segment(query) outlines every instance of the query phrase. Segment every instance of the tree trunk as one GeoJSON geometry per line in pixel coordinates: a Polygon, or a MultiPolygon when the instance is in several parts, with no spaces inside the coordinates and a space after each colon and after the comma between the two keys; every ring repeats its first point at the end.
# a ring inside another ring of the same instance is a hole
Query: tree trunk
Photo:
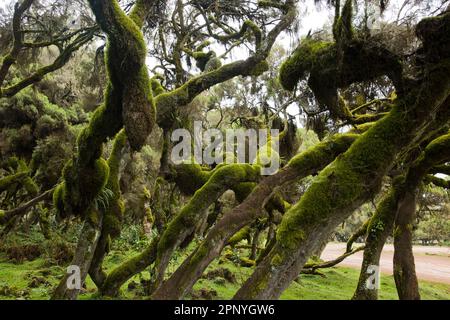
{"type": "Polygon", "coordinates": [[[367,229],[368,230],[363,258],[358,284],[352,299],[357,300],[374,300],[378,299],[378,279],[375,280],[375,285],[367,283],[372,281],[371,277],[375,276],[378,278],[380,256],[386,240],[392,233],[397,207],[397,203],[394,190],[392,189],[380,202],[374,215],[371,219],[367,229]]]}
{"type": "Polygon", "coordinates": [[[250,260],[256,260],[260,234],[261,232],[258,227],[255,230],[252,240],[251,253],[249,257],[250,260]]]}
{"type": "MultiPolygon", "coordinates": [[[[93,222],[90,218],[86,220],[81,231],[74,257],[71,263],[71,266],[75,266],[79,268],[80,272],[80,283],[83,284],[88,273],[101,232],[102,216],[97,213],[94,214],[97,216],[97,221],[93,222]]],[[[68,281],[71,275],[67,273],[62,279],[53,294],[51,299],[57,300],[61,300],[65,299],[70,300],[76,300],[81,288],[76,288],[74,289],[68,288],[68,281]]]]}
{"type": "Polygon", "coordinates": [[[394,277],[399,297],[402,300],[419,300],[420,296],[418,282],[415,270],[414,258],[412,249],[413,225],[416,214],[416,195],[412,192],[407,192],[399,204],[399,209],[395,223],[394,242],[394,277]]]}
{"type": "Polygon", "coordinates": [[[102,267],[103,263],[105,257],[107,252],[107,248],[109,245],[109,235],[102,232],[95,250],[91,264],[89,270],[89,274],[91,278],[97,287],[101,289],[107,276],[102,267]]]}

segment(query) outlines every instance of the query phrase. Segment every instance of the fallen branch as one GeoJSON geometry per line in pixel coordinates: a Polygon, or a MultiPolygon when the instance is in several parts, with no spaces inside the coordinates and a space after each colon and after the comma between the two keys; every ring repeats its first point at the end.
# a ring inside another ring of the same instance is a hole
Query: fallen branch
{"type": "Polygon", "coordinates": [[[309,269],[313,271],[317,269],[329,268],[334,266],[338,264],[348,257],[356,253],[365,249],[365,246],[361,246],[349,252],[347,252],[335,259],[321,263],[315,263],[305,264],[303,268],[302,272],[309,269]]]}
{"type": "Polygon", "coordinates": [[[26,213],[29,208],[44,200],[45,200],[52,195],[55,188],[53,188],[49,190],[34,198],[27,202],[23,205],[17,208],[7,211],[0,210],[0,225],[2,225],[6,223],[12,218],[20,215],[26,213]]]}

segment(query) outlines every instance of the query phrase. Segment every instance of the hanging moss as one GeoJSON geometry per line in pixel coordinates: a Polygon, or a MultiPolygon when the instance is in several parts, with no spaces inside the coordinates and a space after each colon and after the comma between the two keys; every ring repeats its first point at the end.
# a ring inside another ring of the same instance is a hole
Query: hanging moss
{"type": "Polygon", "coordinates": [[[333,26],[333,33],[334,37],[337,42],[346,42],[350,41],[353,37],[354,32],[352,24],[353,11],[352,4],[352,0],[346,0],[341,13],[339,17],[335,17],[335,20],[333,26]]]}

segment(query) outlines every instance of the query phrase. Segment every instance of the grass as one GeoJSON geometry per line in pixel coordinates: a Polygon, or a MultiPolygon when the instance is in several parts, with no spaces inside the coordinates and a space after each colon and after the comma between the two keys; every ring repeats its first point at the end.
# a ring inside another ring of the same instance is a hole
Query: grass
{"type": "MultiPolygon", "coordinates": [[[[52,265],[42,258],[18,264],[14,264],[6,260],[5,256],[0,253],[0,299],[48,299],[54,287],[62,276],[65,268],[52,265]]],[[[311,275],[302,275],[298,282],[293,282],[289,288],[282,294],[281,299],[335,300],[350,299],[354,291],[359,275],[359,270],[341,267],[335,267],[323,271],[326,277],[311,275]]],[[[229,269],[234,275],[236,279],[235,283],[230,283],[222,278],[200,279],[194,287],[194,292],[204,292],[215,293],[214,299],[230,299],[242,284],[252,272],[252,268],[243,268],[228,260],[221,259],[213,262],[206,272],[220,268],[229,269]]],[[[450,300],[450,285],[420,281],[420,287],[422,299],[433,300],[450,300]]],[[[122,289],[121,299],[144,299],[140,280],[150,278],[147,271],[131,279],[122,289]],[[128,284],[133,281],[136,288],[128,289],[128,284]]],[[[397,298],[393,276],[381,275],[380,299],[393,300],[397,298]]],[[[109,269],[137,252],[131,251],[126,252],[118,251],[113,251],[106,260],[105,267],[109,269]]],[[[87,291],[81,295],[79,299],[97,299],[95,287],[90,279],[87,279],[87,291]]],[[[174,271],[184,258],[186,254],[179,254],[172,262],[168,270],[169,274],[174,271]]]]}

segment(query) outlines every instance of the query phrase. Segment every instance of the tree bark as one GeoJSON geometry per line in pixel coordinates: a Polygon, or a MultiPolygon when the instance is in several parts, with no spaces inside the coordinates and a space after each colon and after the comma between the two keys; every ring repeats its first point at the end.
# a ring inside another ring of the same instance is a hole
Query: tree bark
{"type": "Polygon", "coordinates": [[[404,196],[399,204],[399,209],[395,223],[394,242],[394,256],[393,260],[394,268],[394,277],[400,301],[401,300],[420,300],[419,286],[415,270],[414,256],[412,249],[413,225],[416,215],[416,194],[413,192],[407,192],[404,196]]]}
{"type": "Polygon", "coordinates": [[[388,236],[392,234],[393,227],[397,208],[397,203],[394,190],[392,188],[380,202],[374,215],[371,219],[367,228],[367,235],[365,243],[365,247],[361,269],[357,287],[352,299],[357,300],[374,300],[378,299],[378,287],[374,287],[368,286],[367,282],[374,271],[373,266],[375,266],[378,273],[381,253],[388,236]]]}
{"type": "MultiPolygon", "coordinates": [[[[88,274],[97,244],[101,233],[102,217],[103,216],[97,213],[92,213],[97,216],[94,222],[90,219],[85,221],[80,236],[73,260],[72,259],[71,266],[77,266],[80,270],[80,281],[83,285],[88,274]]],[[[62,279],[52,295],[52,300],[61,300],[65,299],[70,300],[75,300],[80,292],[80,289],[69,289],[67,281],[71,274],[66,274],[62,279]]]]}

